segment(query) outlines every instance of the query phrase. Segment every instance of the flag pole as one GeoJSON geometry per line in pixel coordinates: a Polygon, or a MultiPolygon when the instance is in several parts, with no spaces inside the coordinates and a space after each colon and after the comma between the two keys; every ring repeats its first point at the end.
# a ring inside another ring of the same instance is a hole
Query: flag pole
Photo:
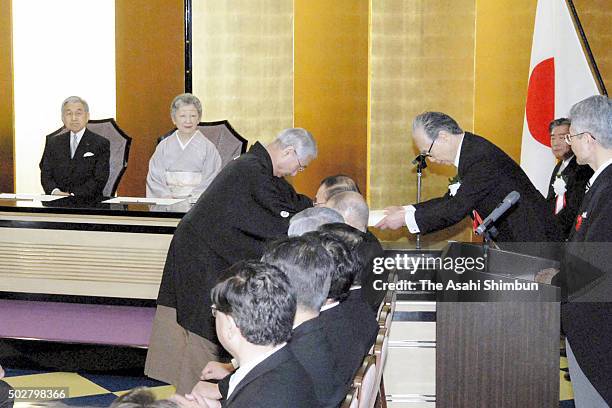
{"type": "Polygon", "coordinates": [[[602,95],[608,96],[606,88],[592,52],[586,36],[574,5],[573,0],[566,0],[566,3],[570,12],[571,17],[575,27],[579,35],[580,42],[587,58],[588,63],[598,88],[602,95]]]}

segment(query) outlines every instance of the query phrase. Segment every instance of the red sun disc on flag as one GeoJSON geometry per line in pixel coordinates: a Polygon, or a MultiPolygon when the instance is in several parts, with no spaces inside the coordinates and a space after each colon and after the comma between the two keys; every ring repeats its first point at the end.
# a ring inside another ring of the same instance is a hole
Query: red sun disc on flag
{"type": "Polygon", "coordinates": [[[534,139],[545,146],[550,147],[550,137],[548,129],[549,124],[554,118],[555,84],[554,58],[549,58],[541,62],[534,67],[529,80],[526,108],[526,117],[529,130],[534,139]]]}

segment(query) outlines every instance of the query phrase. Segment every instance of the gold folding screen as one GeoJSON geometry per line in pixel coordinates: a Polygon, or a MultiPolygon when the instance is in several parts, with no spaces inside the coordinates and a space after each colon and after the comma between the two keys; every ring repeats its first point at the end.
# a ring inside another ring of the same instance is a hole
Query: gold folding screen
{"type": "Polygon", "coordinates": [[[293,0],[193,0],[193,92],[202,100],[204,111],[203,119],[209,121],[227,119],[240,134],[251,142],[257,140],[270,141],[283,128],[291,127],[293,122],[293,0]]]}
{"type": "MultiPolygon", "coordinates": [[[[411,122],[414,116],[426,110],[444,111],[454,117],[465,130],[473,130],[475,0],[436,1],[420,0],[411,1],[393,0],[377,0],[371,2],[372,23],[371,28],[371,89],[369,199],[371,208],[382,208],[387,206],[414,203],[416,195],[416,173],[410,161],[418,154],[411,141],[411,122]]],[[[423,179],[423,200],[443,195],[447,187],[447,179],[457,173],[454,168],[431,165],[426,170],[423,179]]],[[[470,240],[470,233],[463,223],[441,233],[428,235],[426,239],[432,241],[452,238],[470,240]]],[[[402,233],[384,234],[385,239],[398,239],[402,233]]]]}

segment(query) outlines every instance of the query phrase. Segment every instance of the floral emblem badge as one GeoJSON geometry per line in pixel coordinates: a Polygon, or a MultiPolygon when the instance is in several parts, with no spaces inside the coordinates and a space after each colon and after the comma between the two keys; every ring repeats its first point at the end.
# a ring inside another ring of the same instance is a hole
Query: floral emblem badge
{"type": "Polygon", "coordinates": [[[458,174],[452,178],[449,179],[449,183],[448,187],[449,191],[449,195],[452,197],[455,196],[461,185],[461,180],[458,174]]]}
{"type": "Polygon", "coordinates": [[[565,208],[566,204],[566,198],[565,194],[567,191],[567,184],[565,176],[557,175],[554,182],[552,186],[554,190],[556,198],[555,205],[555,215],[565,208]]]}

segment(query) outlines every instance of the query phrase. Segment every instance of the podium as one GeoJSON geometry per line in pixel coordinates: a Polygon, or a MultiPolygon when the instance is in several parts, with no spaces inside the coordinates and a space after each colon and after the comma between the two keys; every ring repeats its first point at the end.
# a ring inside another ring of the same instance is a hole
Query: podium
{"type": "MultiPolygon", "coordinates": [[[[469,269],[460,274],[452,270],[438,269],[435,282],[447,285],[450,280],[456,283],[480,282],[480,289],[468,290],[437,290],[436,345],[436,408],[465,407],[559,407],[559,371],[560,289],[553,286],[533,283],[533,278],[539,270],[552,267],[558,267],[558,263],[547,259],[495,249],[488,249],[488,270],[469,269]],[[503,290],[486,290],[485,282],[497,282],[503,290]],[[513,290],[512,287],[529,287],[535,285],[533,290],[513,290]]],[[[475,244],[452,242],[442,252],[441,259],[455,261],[462,257],[475,259],[483,256],[483,247],[475,244]]]]}

